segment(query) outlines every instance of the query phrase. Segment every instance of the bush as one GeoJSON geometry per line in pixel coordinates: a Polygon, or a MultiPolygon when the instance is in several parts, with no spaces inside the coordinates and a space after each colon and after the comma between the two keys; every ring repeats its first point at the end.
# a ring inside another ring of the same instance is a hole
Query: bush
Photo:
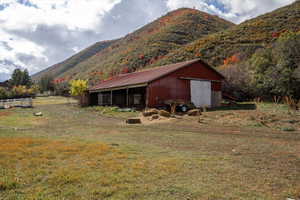
{"type": "Polygon", "coordinates": [[[5,88],[0,87],[0,99],[6,99],[8,97],[8,93],[5,88]]]}
{"type": "Polygon", "coordinates": [[[280,129],[283,131],[288,132],[292,132],[296,131],[296,129],[292,127],[284,127],[280,129]]]}
{"type": "Polygon", "coordinates": [[[37,94],[38,90],[38,87],[34,85],[30,88],[26,88],[26,86],[16,86],[14,87],[10,90],[3,88],[0,87],[0,99],[19,98],[33,97],[37,94]]]}

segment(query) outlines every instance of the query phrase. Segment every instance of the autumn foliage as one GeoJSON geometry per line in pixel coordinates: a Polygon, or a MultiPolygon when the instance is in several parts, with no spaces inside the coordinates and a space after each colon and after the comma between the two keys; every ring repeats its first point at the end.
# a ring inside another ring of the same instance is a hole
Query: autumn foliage
{"type": "Polygon", "coordinates": [[[239,62],[240,60],[239,55],[237,54],[233,55],[232,56],[225,59],[224,60],[224,65],[234,64],[239,62]]]}
{"type": "Polygon", "coordinates": [[[54,68],[48,69],[54,74],[54,78],[61,77],[65,77],[72,74],[72,79],[77,79],[88,78],[93,85],[106,79],[110,79],[117,75],[143,69],[152,65],[160,65],[159,61],[165,58],[166,55],[172,51],[177,49],[181,46],[189,43],[208,34],[224,30],[232,26],[232,23],[214,16],[207,14],[195,9],[182,8],[171,12],[149,24],[122,38],[112,41],[100,42],[86,49],[67,60],[61,63],[54,68]],[[102,76],[93,72],[103,71],[102,76]]]}

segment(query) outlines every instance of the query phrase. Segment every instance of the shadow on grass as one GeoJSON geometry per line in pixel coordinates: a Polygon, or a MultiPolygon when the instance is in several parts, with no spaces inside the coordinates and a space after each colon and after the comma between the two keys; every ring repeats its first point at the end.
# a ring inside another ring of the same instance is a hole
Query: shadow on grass
{"type": "Polygon", "coordinates": [[[256,110],[257,108],[258,107],[254,104],[247,103],[249,104],[243,104],[229,105],[213,108],[209,108],[208,111],[222,111],[237,110],[256,110]]]}

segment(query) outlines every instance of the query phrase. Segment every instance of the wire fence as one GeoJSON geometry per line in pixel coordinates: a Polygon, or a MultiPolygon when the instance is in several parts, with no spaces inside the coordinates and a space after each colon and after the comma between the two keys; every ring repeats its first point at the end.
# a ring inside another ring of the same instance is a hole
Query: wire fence
{"type": "Polygon", "coordinates": [[[7,108],[16,107],[29,108],[33,107],[33,103],[32,98],[19,98],[17,99],[8,99],[0,100],[0,108],[4,109],[7,108]]]}

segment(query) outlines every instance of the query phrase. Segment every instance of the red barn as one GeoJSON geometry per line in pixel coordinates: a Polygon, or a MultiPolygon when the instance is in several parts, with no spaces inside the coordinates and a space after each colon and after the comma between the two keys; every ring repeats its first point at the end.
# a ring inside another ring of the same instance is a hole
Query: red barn
{"type": "Polygon", "coordinates": [[[198,107],[215,107],[220,105],[222,99],[221,88],[224,77],[213,68],[199,59],[197,59],[188,61],[154,68],[137,72],[119,75],[110,80],[101,83],[89,89],[90,99],[90,105],[100,105],[104,106],[109,105],[113,105],[121,107],[158,107],[163,106],[165,101],[172,100],[180,100],[186,102],[191,102],[198,107]]]}

